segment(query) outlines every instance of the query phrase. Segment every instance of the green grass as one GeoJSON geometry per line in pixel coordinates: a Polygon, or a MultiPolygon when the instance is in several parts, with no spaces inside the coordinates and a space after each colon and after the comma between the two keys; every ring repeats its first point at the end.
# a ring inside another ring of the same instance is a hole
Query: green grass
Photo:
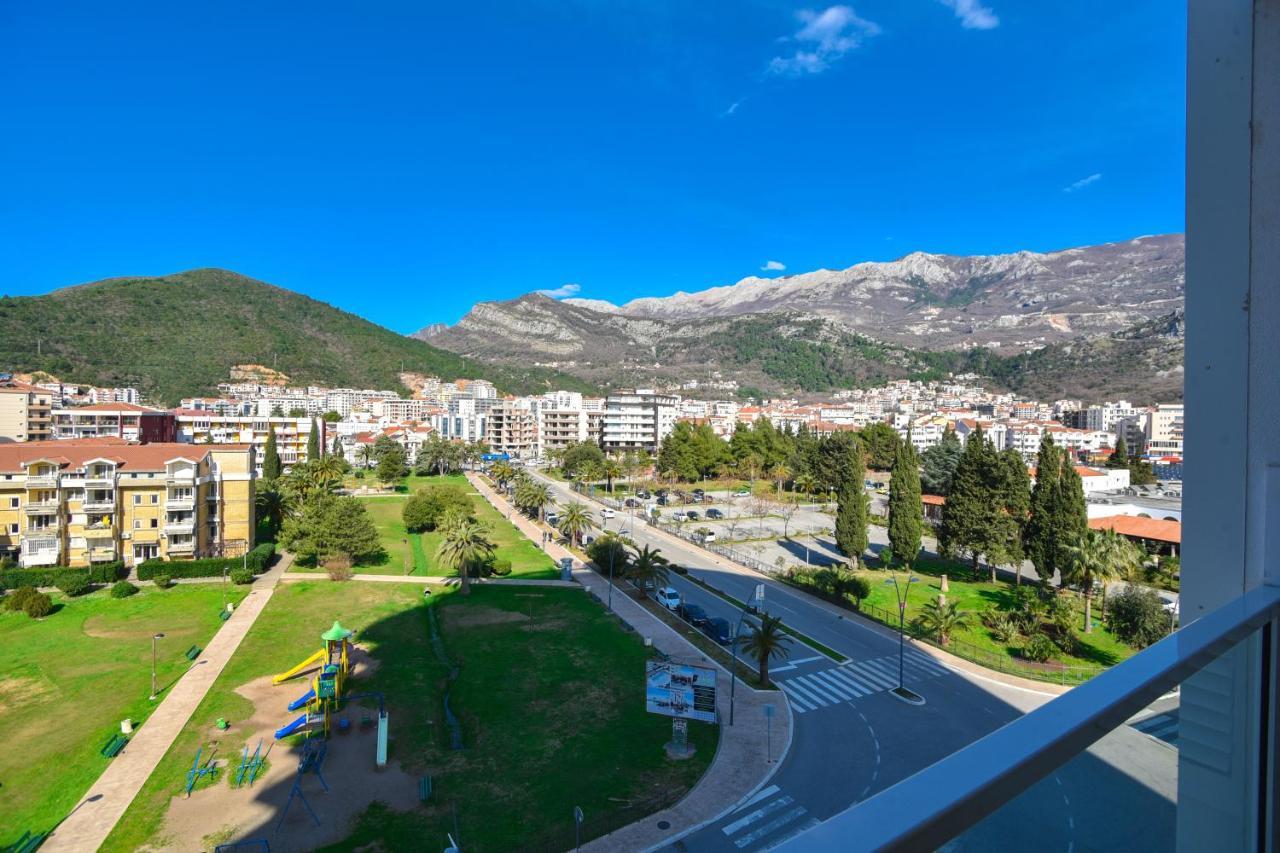
{"type": "MultiPolygon", "coordinates": [[[[410,493],[406,492],[399,495],[372,496],[361,498],[378,530],[386,555],[380,562],[356,567],[358,573],[401,575],[406,573],[421,576],[456,576],[456,571],[440,566],[434,557],[442,537],[436,532],[409,534],[401,519],[404,504],[410,493]]],[[[509,559],[512,565],[511,578],[536,579],[557,579],[560,573],[552,560],[481,496],[462,475],[449,475],[444,477],[408,477],[405,481],[412,490],[428,484],[459,485],[471,494],[476,518],[488,527],[490,538],[496,547],[496,556],[509,559]]]]}
{"type": "MultiPolygon", "coordinates": [[[[183,653],[193,644],[204,647],[222,623],[217,619],[223,596],[221,585],[183,584],[164,591],[146,587],[132,597],[116,600],[103,591],[70,600],[54,595],[61,607],[39,622],[19,613],[0,613],[0,726],[5,733],[5,749],[0,750],[0,847],[16,841],[24,830],[47,831],[67,814],[110,762],[98,750],[126,717],[138,724],[150,714],[151,636],[158,631],[167,635],[158,645],[157,674],[161,689],[173,683],[191,665],[183,653]]],[[[246,595],[245,588],[231,587],[229,597],[236,603],[246,595]]]]}
{"type": "Polygon", "coordinates": [[[468,851],[509,850],[562,826],[576,804],[595,817],[617,811],[625,801],[644,798],[656,791],[692,786],[715,754],[716,727],[690,724],[690,737],[699,754],[688,762],[668,762],[661,747],[670,735],[670,721],[643,711],[643,643],[580,590],[480,587],[467,598],[450,589],[436,596],[447,654],[461,667],[450,704],[463,722],[465,750],[449,750],[441,703],[447,669],[433,657],[421,591],[399,585],[301,582],[281,586],[212,689],[103,847],[107,851],[127,851],[167,842],[159,836],[166,809],[211,722],[222,715],[234,725],[221,752],[238,754],[243,741],[233,728],[252,711],[235,687],[291,666],[317,646],[319,632],[338,617],[380,664],[369,677],[353,682],[353,689],[385,692],[393,728],[389,757],[414,775],[432,774],[435,792],[428,806],[397,814],[375,804],[356,822],[351,836],[334,849],[416,849],[433,846],[453,829],[453,803],[468,851]]]}
{"type": "MultiPolygon", "coordinates": [[[[945,571],[948,576],[947,602],[959,602],[960,609],[972,613],[970,628],[955,632],[953,639],[969,644],[979,650],[1026,664],[1017,654],[1022,644],[1021,640],[998,642],[981,622],[980,615],[986,611],[1012,607],[1013,587],[1009,582],[971,581],[968,568],[952,561],[921,560],[913,568],[913,573],[921,582],[912,585],[909,593],[906,620],[909,624],[927,601],[935,599],[941,591],[941,576],[945,571]]],[[[1099,602],[1094,603],[1094,630],[1089,634],[1083,633],[1083,607],[1078,595],[1070,594],[1078,609],[1077,633],[1078,647],[1074,655],[1059,655],[1057,661],[1068,666],[1110,666],[1134,654],[1134,650],[1124,644],[1101,624],[1099,602]]],[[[873,589],[865,603],[896,614],[897,603],[893,586],[883,582],[889,578],[889,573],[873,570],[867,573],[873,589]]],[[[900,583],[906,574],[897,571],[900,583]]]]}

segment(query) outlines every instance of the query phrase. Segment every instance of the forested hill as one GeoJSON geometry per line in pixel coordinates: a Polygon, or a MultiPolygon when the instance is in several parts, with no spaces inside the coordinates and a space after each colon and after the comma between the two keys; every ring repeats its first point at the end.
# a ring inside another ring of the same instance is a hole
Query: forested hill
{"type": "Polygon", "coordinates": [[[199,269],[162,277],[118,278],[67,288],[37,297],[0,297],[0,370],[48,372],[66,381],[108,386],[137,386],[150,398],[171,405],[184,396],[212,392],[236,364],[255,363],[274,367],[298,384],[314,383],[340,387],[399,389],[401,370],[437,375],[443,378],[486,378],[508,393],[525,393],[555,388],[592,390],[584,381],[546,370],[483,364],[401,335],[317,300],[225,270],[199,269]]]}

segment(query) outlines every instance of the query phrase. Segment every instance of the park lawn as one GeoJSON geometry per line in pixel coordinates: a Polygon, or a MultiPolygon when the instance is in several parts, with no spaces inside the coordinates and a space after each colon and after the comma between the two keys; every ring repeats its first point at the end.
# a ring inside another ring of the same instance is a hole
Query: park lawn
{"type": "MultiPolygon", "coordinates": [[[[134,851],[148,844],[160,849],[167,845],[159,835],[171,798],[182,791],[185,776],[199,747],[207,754],[212,744],[202,739],[220,716],[233,726],[214,754],[224,758],[238,754],[244,743],[236,723],[251,716],[252,704],[234,689],[259,677],[287,670],[321,648],[320,634],[336,620],[358,633],[356,637],[381,663],[369,679],[351,682],[361,690],[386,690],[391,719],[408,731],[421,724],[420,697],[429,692],[430,648],[420,588],[397,584],[337,583],[326,581],[281,583],[246,637],[102,847],[104,851],[134,851]]],[[[284,708],[303,688],[300,682],[280,686],[280,724],[295,716],[284,708]]],[[[407,761],[414,757],[402,748],[400,738],[392,738],[389,748],[392,759],[407,761]]]]}
{"type": "MultiPolygon", "coordinates": [[[[1016,655],[1022,644],[1022,639],[1007,642],[996,641],[981,621],[981,614],[986,611],[1011,607],[1014,587],[1008,582],[972,581],[967,567],[956,563],[922,559],[912,571],[921,581],[911,586],[905,620],[910,624],[926,602],[935,599],[940,592],[941,574],[945,571],[948,575],[947,602],[958,602],[961,610],[971,612],[970,627],[955,633],[953,639],[976,646],[979,650],[1027,663],[1016,655]]],[[[1075,655],[1060,655],[1056,661],[1067,666],[1096,667],[1110,666],[1134,654],[1134,650],[1124,644],[1101,624],[1099,601],[1094,601],[1094,628],[1090,634],[1083,633],[1083,602],[1073,592],[1071,596],[1078,614],[1077,628],[1078,648],[1075,655]]],[[[893,614],[898,613],[894,587],[883,582],[890,578],[887,572],[872,570],[866,574],[871,583],[871,594],[865,602],[893,614]]],[[[906,576],[904,572],[897,571],[899,582],[906,576]]]]}
{"type": "MultiPolygon", "coordinates": [[[[374,496],[361,499],[377,529],[386,554],[380,562],[357,566],[355,571],[359,573],[400,575],[455,576],[456,571],[439,566],[434,556],[443,536],[435,532],[409,534],[402,521],[403,507],[408,498],[408,494],[396,496],[374,496]]],[[[510,560],[512,565],[511,578],[538,579],[556,579],[560,574],[551,558],[525,536],[462,478],[457,478],[470,495],[474,505],[476,518],[488,527],[490,538],[496,547],[496,556],[510,560]]],[[[450,482],[452,478],[417,478],[434,483],[450,482]]]]}
{"type": "MultiPolygon", "coordinates": [[[[428,808],[402,814],[372,806],[358,822],[352,836],[332,849],[428,849],[445,843],[446,834],[455,832],[453,805],[464,850],[489,851],[529,848],[565,849],[573,847],[571,814],[581,806],[589,822],[609,818],[622,804],[691,788],[714,756],[718,732],[714,726],[691,722],[688,734],[698,753],[686,762],[667,760],[662,745],[670,739],[671,721],[644,711],[644,663],[647,653],[638,635],[623,630],[616,618],[580,590],[484,586],[465,597],[454,591],[439,597],[441,631],[448,656],[461,667],[449,701],[462,722],[464,750],[450,751],[442,722],[397,733],[397,739],[410,739],[432,774],[436,792],[428,808]],[[561,833],[551,845],[538,844],[548,833],[561,833]]],[[[441,697],[435,695],[421,704],[436,715],[441,697]]]]}
{"type": "MultiPolygon", "coordinates": [[[[46,832],[65,816],[109,764],[98,752],[112,733],[120,732],[120,720],[130,718],[137,726],[156,705],[150,701],[151,636],[160,631],[167,635],[157,646],[157,677],[162,689],[175,681],[192,665],[183,655],[191,645],[204,646],[222,624],[218,617],[224,599],[220,584],[183,584],[164,590],[147,587],[127,599],[111,599],[105,590],[70,599],[54,594],[59,609],[40,621],[19,613],[0,612],[0,727],[5,733],[5,747],[0,753],[0,849],[16,841],[24,831],[46,832]]],[[[232,586],[228,598],[237,604],[248,590],[232,586]]]]}

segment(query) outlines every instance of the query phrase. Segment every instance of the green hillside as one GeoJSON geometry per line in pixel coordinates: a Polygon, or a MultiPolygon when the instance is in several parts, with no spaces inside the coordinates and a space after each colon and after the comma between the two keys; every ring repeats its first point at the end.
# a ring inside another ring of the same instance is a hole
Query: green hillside
{"type": "Polygon", "coordinates": [[[313,383],[339,387],[398,389],[401,370],[449,378],[485,378],[510,393],[525,393],[555,388],[591,391],[588,383],[552,371],[481,364],[404,336],[316,300],[226,270],[199,269],[162,277],[113,279],[59,290],[39,297],[0,297],[0,370],[49,372],[68,382],[139,387],[149,398],[172,405],[181,397],[212,392],[217,383],[227,381],[231,366],[255,362],[285,372],[295,384],[313,383]]]}

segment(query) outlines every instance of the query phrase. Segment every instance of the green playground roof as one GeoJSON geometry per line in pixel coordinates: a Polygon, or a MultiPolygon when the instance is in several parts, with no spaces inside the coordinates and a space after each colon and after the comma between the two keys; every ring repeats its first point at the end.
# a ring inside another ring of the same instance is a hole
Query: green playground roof
{"type": "Polygon", "coordinates": [[[351,636],[353,632],[343,627],[336,619],[331,628],[322,634],[322,639],[326,641],[338,641],[347,639],[351,636]]]}

